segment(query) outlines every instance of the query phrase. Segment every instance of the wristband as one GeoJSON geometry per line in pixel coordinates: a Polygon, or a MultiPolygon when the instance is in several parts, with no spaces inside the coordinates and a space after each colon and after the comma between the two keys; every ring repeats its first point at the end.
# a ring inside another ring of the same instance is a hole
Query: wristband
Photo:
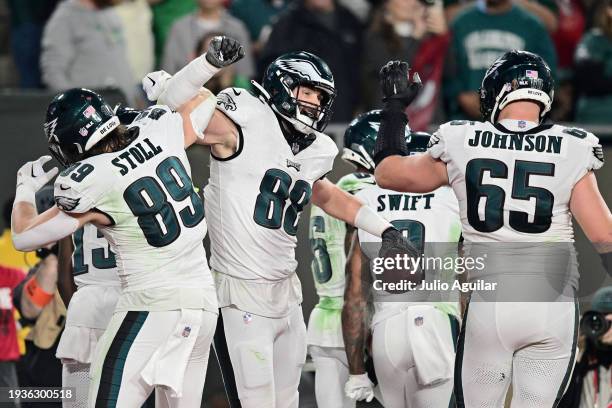
{"type": "Polygon", "coordinates": [[[24,289],[26,295],[31,301],[35,305],[40,308],[42,308],[48,304],[53,299],[54,295],[53,293],[49,294],[40,287],[37,281],[35,275],[25,284],[24,289]]]}
{"type": "Polygon", "coordinates": [[[26,202],[31,204],[35,206],[35,201],[36,203],[35,196],[36,192],[29,187],[22,183],[17,186],[15,194],[14,205],[19,202],[26,202]]]}
{"type": "Polygon", "coordinates": [[[365,205],[362,205],[356,215],[354,225],[357,228],[365,231],[377,237],[381,237],[384,231],[388,229],[393,227],[390,222],[381,217],[369,207],[365,205]]]}

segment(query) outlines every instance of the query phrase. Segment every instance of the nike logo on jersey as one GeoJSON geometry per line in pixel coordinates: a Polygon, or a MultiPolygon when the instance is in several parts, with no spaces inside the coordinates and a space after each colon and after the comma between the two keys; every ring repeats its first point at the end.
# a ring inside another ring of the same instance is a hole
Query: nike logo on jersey
{"type": "Polygon", "coordinates": [[[70,186],[65,186],[61,184],[60,183],[59,188],[60,190],[65,191],[70,189],[70,186]]]}
{"type": "Polygon", "coordinates": [[[238,91],[234,88],[232,88],[232,90],[235,96],[238,96],[242,93],[238,91]]]}
{"type": "Polygon", "coordinates": [[[146,77],[152,82],[152,86],[155,86],[156,85],[156,81],[150,77],[146,77]]]}
{"type": "Polygon", "coordinates": [[[476,130],[473,137],[467,140],[467,145],[473,147],[482,146],[480,147],[511,150],[524,151],[528,152],[533,151],[559,154],[561,150],[561,146],[563,139],[561,136],[526,134],[494,134],[490,131],[486,131],[476,130]]]}
{"type": "Polygon", "coordinates": [[[286,159],[286,167],[290,168],[294,168],[295,170],[299,172],[301,167],[301,164],[296,162],[294,162],[288,159],[286,159]]]}

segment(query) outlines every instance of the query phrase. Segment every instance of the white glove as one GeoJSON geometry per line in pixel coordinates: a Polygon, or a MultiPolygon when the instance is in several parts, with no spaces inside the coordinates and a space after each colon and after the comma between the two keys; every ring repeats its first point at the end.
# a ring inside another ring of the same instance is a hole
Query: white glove
{"type": "Polygon", "coordinates": [[[374,397],[374,384],[371,382],[366,373],[358,375],[349,375],[349,379],[346,383],[344,388],[346,396],[354,400],[359,401],[366,400],[366,402],[371,402],[374,397]]]}
{"type": "Polygon", "coordinates": [[[19,169],[17,175],[17,182],[15,198],[15,203],[24,201],[33,204],[35,203],[35,194],[52,179],[56,176],[59,168],[55,167],[46,172],[42,166],[53,158],[47,154],[35,161],[28,162],[19,169]]]}
{"type": "Polygon", "coordinates": [[[157,101],[162,93],[166,88],[166,82],[173,77],[165,71],[163,70],[148,73],[142,80],[142,87],[146,94],[149,101],[153,102],[157,101]]]}

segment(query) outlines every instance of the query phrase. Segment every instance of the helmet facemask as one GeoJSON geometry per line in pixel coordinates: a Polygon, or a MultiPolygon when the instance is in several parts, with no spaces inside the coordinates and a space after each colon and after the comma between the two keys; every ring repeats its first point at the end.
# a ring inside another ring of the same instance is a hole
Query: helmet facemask
{"type": "Polygon", "coordinates": [[[281,112],[278,113],[289,121],[298,132],[308,135],[316,131],[321,132],[326,128],[332,113],[332,107],[335,96],[335,91],[323,85],[305,81],[300,81],[296,80],[288,75],[280,79],[288,96],[286,101],[281,104],[281,112]],[[322,97],[318,105],[304,100],[300,98],[300,93],[304,88],[316,89],[321,93],[322,97]]]}

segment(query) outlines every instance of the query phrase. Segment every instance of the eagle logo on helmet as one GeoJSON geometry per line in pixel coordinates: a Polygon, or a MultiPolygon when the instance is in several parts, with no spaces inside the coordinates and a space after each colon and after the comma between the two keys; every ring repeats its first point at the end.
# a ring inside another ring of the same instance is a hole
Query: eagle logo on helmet
{"type": "Polygon", "coordinates": [[[59,143],[59,139],[57,135],[55,133],[55,129],[57,125],[57,117],[52,120],[52,121],[44,123],[43,128],[49,142],[51,142],[52,138],[57,143],[59,143]]]}
{"type": "Polygon", "coordinates": [[[288,59],[280,61],[278,65],[287,71],[295,74],[306,79],[311,80],[317,79],[323,75],[315,65],[311,61],[305,60],[288,59]]]}

